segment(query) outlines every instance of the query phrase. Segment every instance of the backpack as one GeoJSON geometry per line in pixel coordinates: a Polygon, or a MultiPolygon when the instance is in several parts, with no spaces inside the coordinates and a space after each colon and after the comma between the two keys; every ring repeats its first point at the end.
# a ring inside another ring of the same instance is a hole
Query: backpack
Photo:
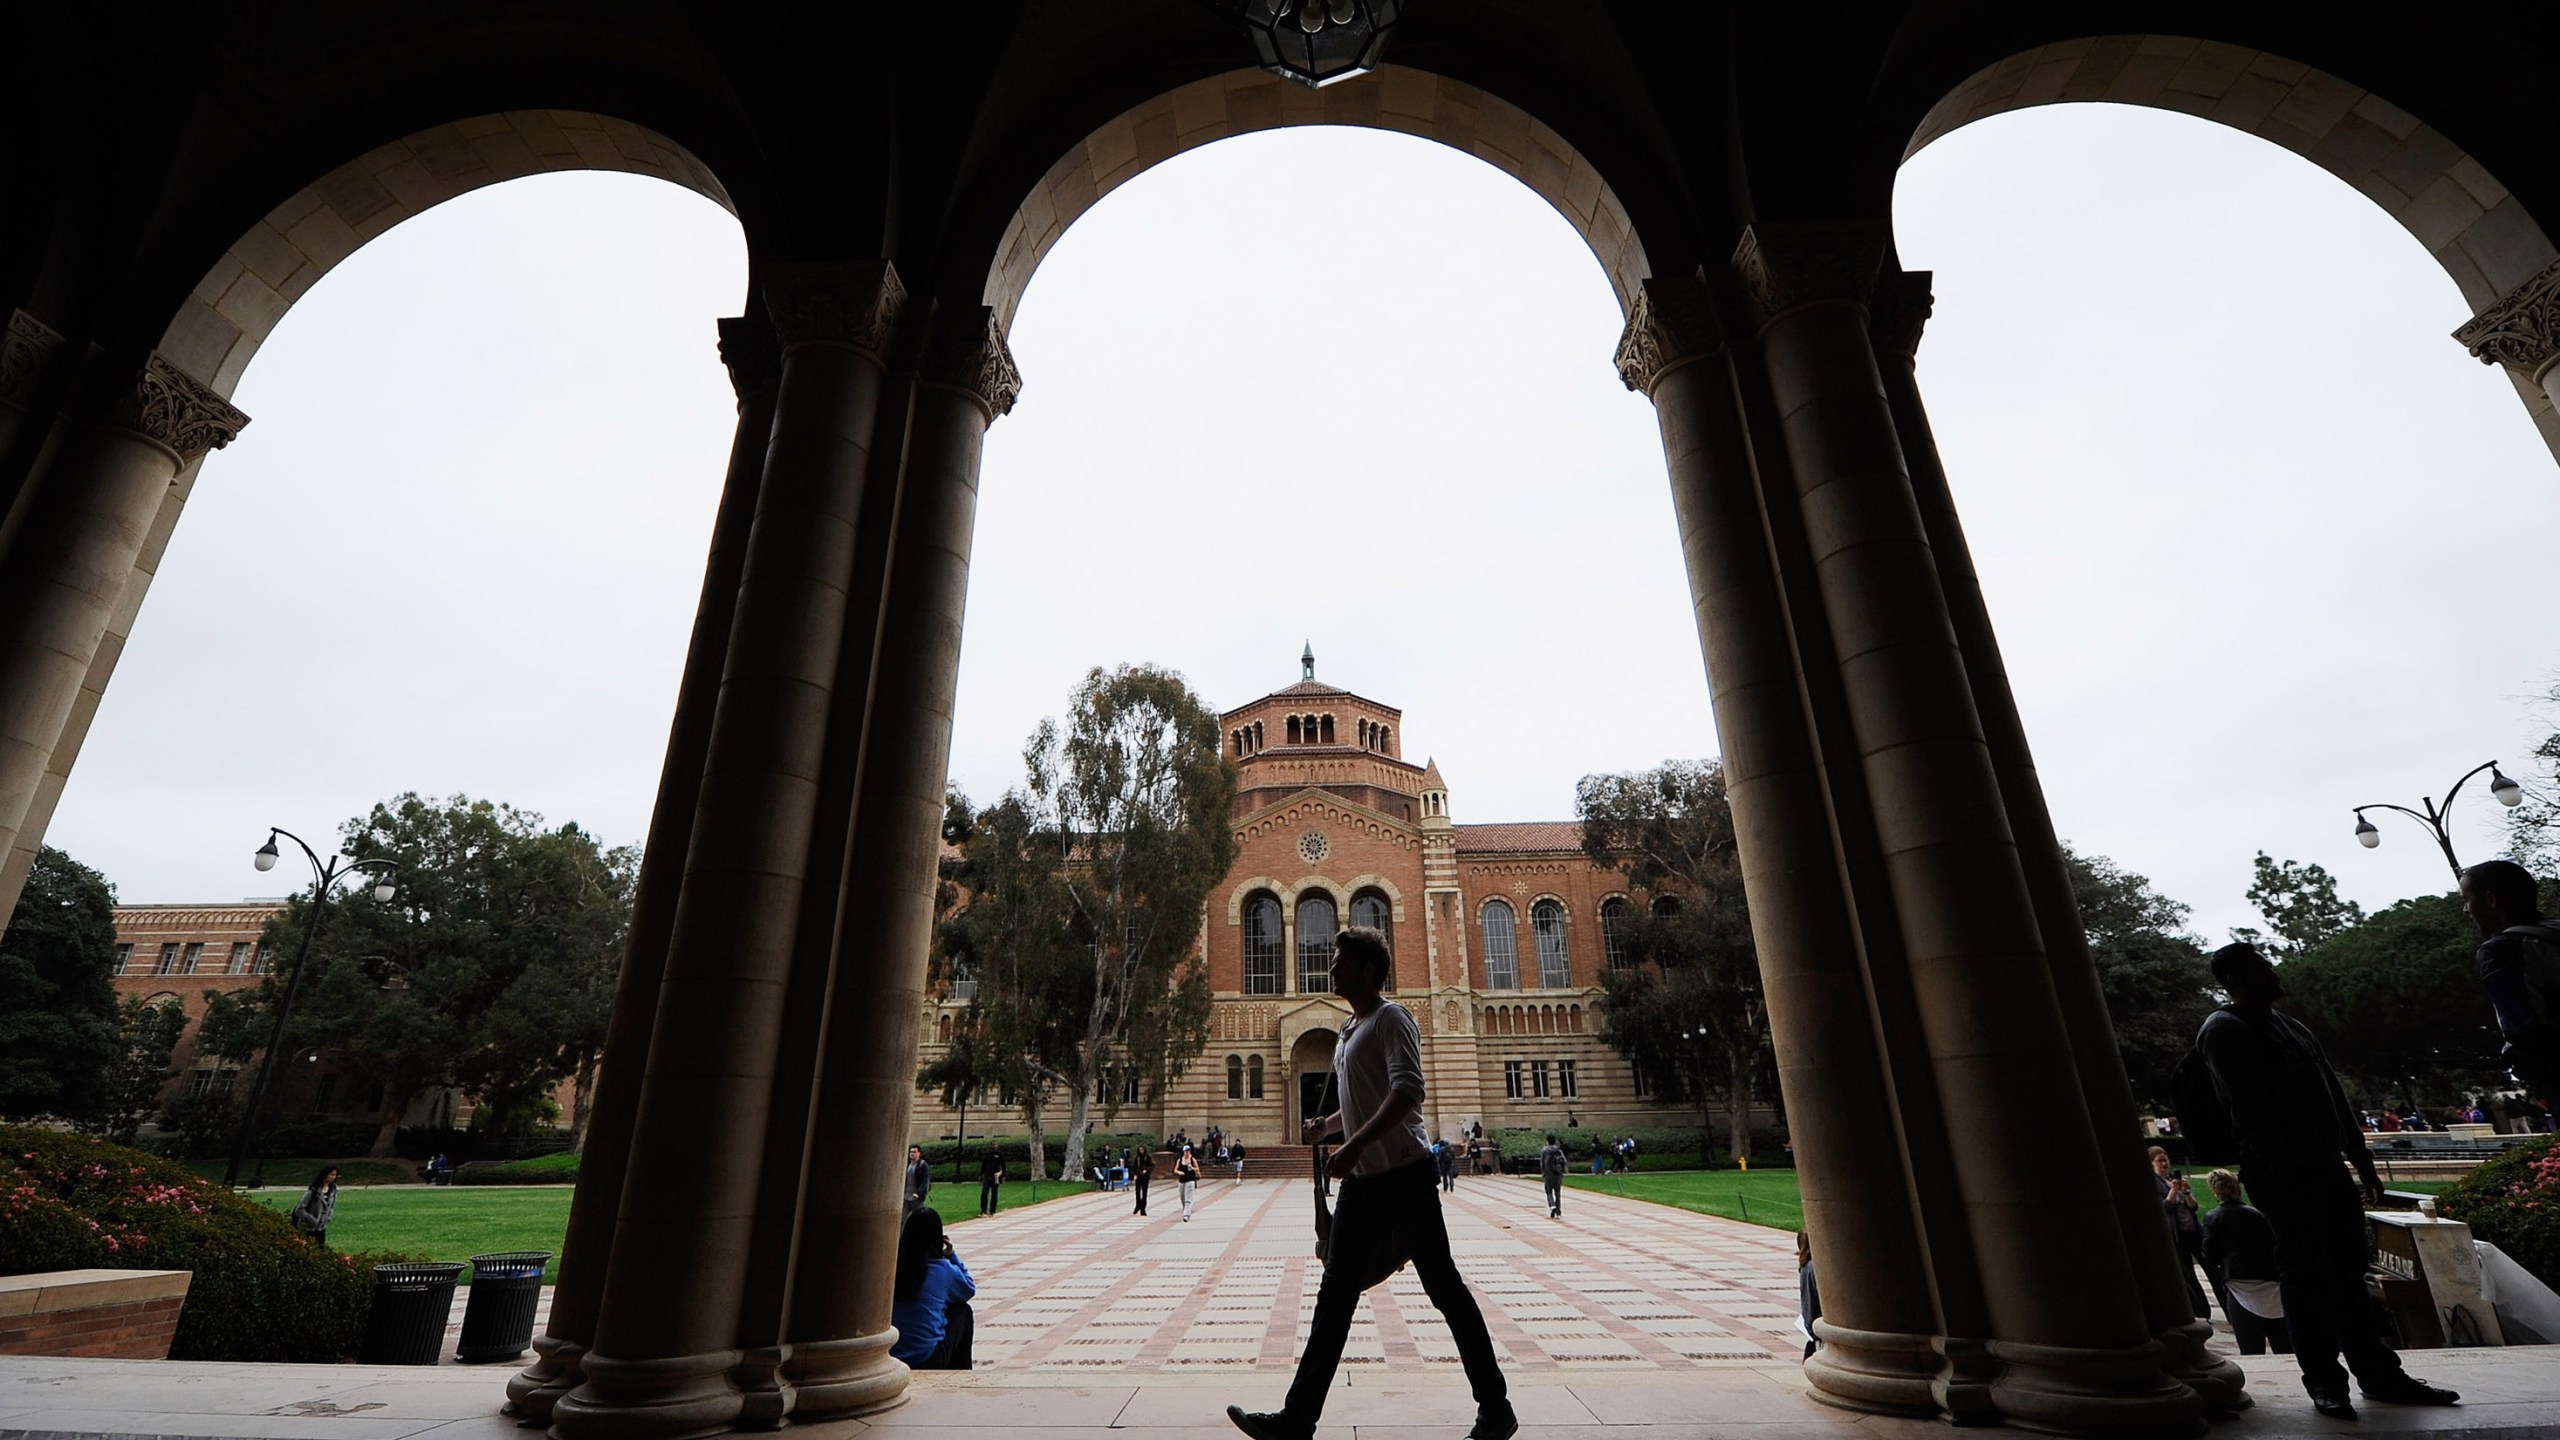
{"type": "Polygon", "coordinates": [[[2228,1106],[2199,1046],[2191,1046],[2171,1073],[2170,1090],[2179,1132],[2188,1139],[2190,1164],[2234,1160],[2239,1157],[2239,1137],[2228,1106]]]}

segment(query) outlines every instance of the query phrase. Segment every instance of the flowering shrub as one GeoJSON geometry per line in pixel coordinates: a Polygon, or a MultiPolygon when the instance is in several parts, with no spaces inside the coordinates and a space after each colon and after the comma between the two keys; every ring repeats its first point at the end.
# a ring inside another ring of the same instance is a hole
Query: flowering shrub
{"type": "Polygon", "coordinates": [[[406,1257],[335,1255],[293,1230],[284,1216],[138,1150],[48,1130],[0,1126],[0,1275],[82,1268],[187,1270],[193,1273],[170,1358],[276,1362],[331,1362],[349,1357],[356,1347],[370,1306],[372,1263],[406,1257]]]}
{"type": "Polygon", "coordinates": [[[2560,1138],[2517,1146],[2479,1167],[2438,1195],[2439,1214],[2470,1224],[2475,1238],[2494,1244],[2546,1283],[2560,1287],[2560,1138]]]}

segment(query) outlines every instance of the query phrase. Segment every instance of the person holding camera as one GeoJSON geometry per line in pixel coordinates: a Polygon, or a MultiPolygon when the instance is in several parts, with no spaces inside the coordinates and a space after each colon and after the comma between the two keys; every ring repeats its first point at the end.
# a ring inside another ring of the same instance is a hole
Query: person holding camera
{"type": "MultiPolygon", "coordinates": [[[[2181,1272],[2193,1314],[2199,1318],[2211,1318],[2204,1290],[2197,1282],[2196,1271],[2201,1265],[2203,1235],[2199,1204],[2187,1179],[2172,1166],[2171,1158],[2163,1147],[2153,1145],[2148,1152],[2154,1174],[2156,1191],[2182,1260],[2181,1272]]],[[[2230,1308],[2226,1298],[2222,1305],[2227,1317],[2230,1308]]]]}
{"type": "Polygon", "coordinates": [[[915,1369],[973,1369],[974,1314],[969,1304],[976,1291],[974,1280],[947,1237],[939,1212],[928,1207],[911,1211],[902,1227],[893,1291],[892,1322],[899,1334],[890,1354],[915,1369]]]}

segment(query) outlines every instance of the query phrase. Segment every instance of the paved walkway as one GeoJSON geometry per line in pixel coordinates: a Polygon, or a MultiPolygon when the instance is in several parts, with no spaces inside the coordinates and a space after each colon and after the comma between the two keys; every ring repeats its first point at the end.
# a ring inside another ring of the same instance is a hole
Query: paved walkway
{"type": "MultiPolygon", "coordinates": [[[[1227,1440],[1224,1405],[1277,1406],[1313,1301],[1312,1229],[1303,1181],[1206,1185],[1196,1220],[1184,1225],[1170,1184],[1145,1222],[1129,1217],[1127,1195],[1083,1195],[957,1227],[953,1239],[980,1278],[979,1371],[917,1375],[907,1404],[870,1420],[793,1429],[804,1440],[952,1440],[1011,1432],[1051,1440],[1227,1440]]],[[[1568,1193],[1565,1218],[1549,1221],[1532,1180],[1463,1180],[1448,1213],[1461,1265],[1484,1299],[1527,1436],[1542,1440],[1946,1440],[1944,1425],[1848,1414],[1807,1399],[1797,1358],[1790,1235],[1590,1193],[1568,1193]]],[[[273,1440],[523,1440],[528,1433],[495,1413],[510,1367],[271,1366],[0,1357],[0,1437],[269,1437],[273,1440]]],[[[2309,1410],[2288,1358],[2245,1359],[2257,1408],[2212,1430],[2212,1440],[2246,1440],[2388,1432],[2489,1437],[2560,1435],[2560,1367],[2548,1347],[2413,1353],[2412,1370],[2465,1393],[2465,1404],[2445,1411],[2368,1406],[2361,1425],[2323,1421],[2309,1410]]],[[[1473,1410],[1446,1331],[1408,1275],[1366,1301],[1322,1432],[1330,1440],[1456,1440],[1473,1410]]]]}

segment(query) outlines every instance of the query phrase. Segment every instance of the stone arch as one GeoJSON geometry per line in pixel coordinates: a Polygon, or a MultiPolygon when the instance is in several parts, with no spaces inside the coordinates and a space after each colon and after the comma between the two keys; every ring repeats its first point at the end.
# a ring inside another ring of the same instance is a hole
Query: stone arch
{"type": "Polygon", "coordinates": [[[1399,887],[1389,878],[1371,873],[1363,873],[1355,876],[1347,882],[1347,890],[1354,894],[1365,889],[1374,889],[1386,896],[1390,903],[1392,919],[1400,924],[1407,920],[1405,899],[1399,887]]]}
{"type": "Polygon", "coordinates": [[[1506,99],[1448,76],[1387,64],[1360,82],[1311,90],[1258,70],[1239,70],[1195,81],[1164,92],[1105,123],[1060,157],[1025,196],[1002,232],[981,298],[1008,327],[1031,275],[1072,223],[1112,190],[1166,159],[1224,138],[1290,126],[1330,124],[1395,131],[1430,139],[1476,156],[1513,176],[1552,205],[1588,242],[1625,311],[1652,269],[1626,209],[1595,167],[1558,132],[1506,99]]]}
{"type": "Polygon", "coordinates": [[[1227,922],[1230,926],[1240,926],[1243,903],[1256,891],[1268,891],[1281,900],[1285,908],[1290,904],[1293,889],[1277,879],[1266,876],[1255,876],[1239,882],[1231,888],[1226,904],[1227,922]]]}
{"type": "MultiPolygon", "coordinates": [[[[1905,161],[1942,136],[1976,120],[2034,106],[2076,102],[2107,102],[2176,111],[2219,123],[2269,141],[2330,172],[2375,202],[2414,237],[2444,269],[2476,317],[2560,267],[2560,251],[2539,220],[2486,167],[2426,121],[2363,87],[2271,52],[2221,42],[2166,35],[2112,35],[2059,41],[2019,52],[1973,74],[1939,99],[1924,115],[1903,152],[1905,161]]],[[[2508,362],[2510,376],[2547,443],[2560,455],[2560,416],[2545,388],[2560,372],[2538,373],[2475,339],[2468,324],[2456,336],[2487,363],[2508,362]]]]}
{"type": "Polygon", "coordinates": [[[730,193],[704,163],[679,143],[637,124],[584,111],[528,110],[496,113],[439,124],[358,155],[285,199],[235,241],[200,280],[163,333],[158,352],[227,398],[256,352],[291,305],[363,244],[416,214],[476,189],[535,174],[592,170],[649,175],[685,187],[736,213],[730,193]]]}

